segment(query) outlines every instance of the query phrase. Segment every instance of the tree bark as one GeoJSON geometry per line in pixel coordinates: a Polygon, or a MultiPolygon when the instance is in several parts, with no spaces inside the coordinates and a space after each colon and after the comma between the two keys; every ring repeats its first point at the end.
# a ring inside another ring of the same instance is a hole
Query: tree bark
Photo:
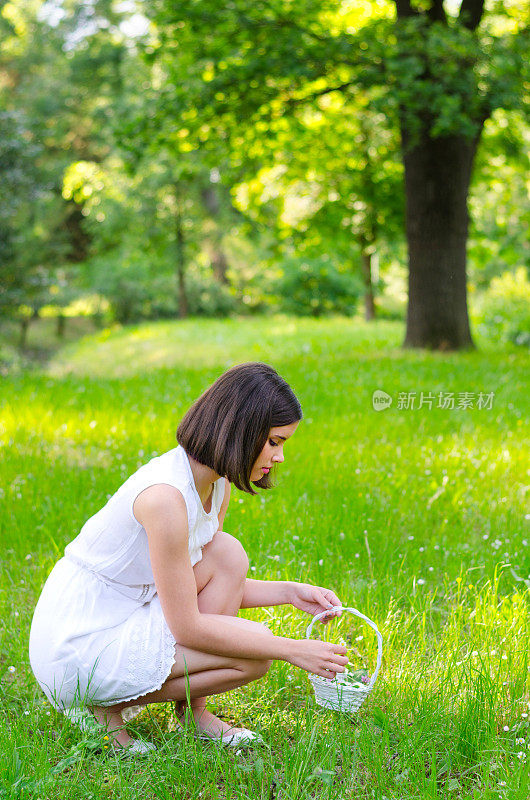
{"type": "Polygon", "coordinates": [[[227,275],[228,263],[224,252],[219,244],[217,244],[211,248],[211,261],[214,278],[221,284],[228,285],[229,283],[227,275]]]}
{"type": "Polygon", "coordinates": [[[185,280],[185,245],[183,228],[182,223],[180,188],[178,184],[175,184],[175,200],[176,204],[175,223],[176,261],[178,316],[182,319],[188,317],[188,304],[185,280]]]}
{"type": "Polygon", "coordinates": [[[222,242],[223,232],[219,224],[219,218],[221,207],[218,191],[213,184],[212,184],[202,190],[201,195],[203,204],[212,220],[213,228],[210,239],[210,257],[213,273],[216,280],[221,284],[228,285],[229,283],[227,275],[228,264],[226,256],[222,246],[222,242]]]}
{"type": "Polygon", "coordinates": [[[363,250],[361,254],[361,260],[364,286],[365,286],[364,299],[365,321],[371,321],[375,319],[375,307],[372,280],[372,253],[367,250],[363,250]]]}
{"type": "Polygon", "coordinates": [[[39,319],[39,309],[33,309],[31,315],[20,318],[20,325],[19,350],[25,350],[27,346],[27,338],[29,330],[30,324],[35,320],[39,319]]]}
{"type": "Polygon", "coordinates": [[[458,135],[434,138],[424,134],[417,143],[409,148],[406,133],[402,132],[404,155],[406,199],[406,223],[409,257],[409,292],[406,335],[403,346],[448,350],[474,347],[470,332],[467,304],[466,265],[466,247],[468,231],[468,219],[467,199],[473,162],[479,136],[474,141],[458,135]]]}
{"type": "Polygon", "coordinates": [[[56,319],[57,323],[56,333],[58,338],[64,338],[65,332],[66,317],[62,314],[58,314],[56,319]]]}
{"type": "Polygon", "coordinates": [[[27,336],[30,323],[31,319],[30,317],[23,317],[20,321],[20,325],[19,350],[25,350],[27,343],[27,336]]]}

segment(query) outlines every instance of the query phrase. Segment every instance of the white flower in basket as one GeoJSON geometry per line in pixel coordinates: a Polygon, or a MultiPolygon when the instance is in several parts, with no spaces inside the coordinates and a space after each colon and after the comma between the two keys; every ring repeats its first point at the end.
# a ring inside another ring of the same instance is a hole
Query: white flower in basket
{"type": "Polygon", "coordinates": [[[372,690],[378,675],[381,664],[382,654],[382,637],[374,622],[354,608],[339,606],[335,606],[330,609],[314,616],[306,631],[306,638],[309,638],[314,623],[321,618],[335,611],[348,611],[365,621],[375,632],[378,640],[377,666],[369,682],[365,684],[353,673],[346,669],[344,673],[337,673],[332,680],[316,675],[309,675],[309,679],[313,687],[317,704],[324,707],[345,712],[356,712],[372,690]]]}

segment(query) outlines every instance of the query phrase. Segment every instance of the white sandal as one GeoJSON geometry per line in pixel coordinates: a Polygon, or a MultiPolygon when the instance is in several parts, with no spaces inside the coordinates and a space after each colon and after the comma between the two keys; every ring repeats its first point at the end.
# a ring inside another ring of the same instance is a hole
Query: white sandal
{"type": "Polygon", "coordinates": [[[65,717],[73,724],[77,725],[82,731],[95,730],[102,727],[100,725],[94,717],[86,708],[73,707],[68,709],[63,712],[65,717]]]}
{"type": "Polygon", "coordinates": [[[153,743],[133,739],[131,743],[124,746],[122,745],[116,746],[116,744],[113,745],[115,753],[121,757],[136,756],[142,756],[147,755],[157,749],[153,743]]]}
{"type": "MultiPolygon", "coordinates": [[[[102,731],[103,727],[86,708],[74,708],[69,709],[64,712],[64,716],[72,723],[76,725],[83,731],[102,731]]],[[[121,757],[132,755],[145,755],[157,749],[154,744],[147,742],[133,739],[129,745],[113,744],[114,752],[121,757]]]]}
{"type": "Polygon", "coordinates": [[[217,734],[209,734],[204,731],[195,731],[196,738],[202,741],[213,741],[224,746],[235,747],[239,747],[254,744],[265,744],[263,738],[258,734],[247,729],[237,729],[232,734],[229,730],[224,734],[220,736],[217,734]]]}

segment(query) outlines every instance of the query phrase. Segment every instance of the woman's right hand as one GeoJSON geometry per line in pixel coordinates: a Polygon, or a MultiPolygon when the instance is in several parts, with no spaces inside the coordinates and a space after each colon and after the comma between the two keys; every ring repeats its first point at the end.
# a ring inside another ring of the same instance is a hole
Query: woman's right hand
{"type": "Polygon", "coordinates": [[[345,668],[349,661],[346,655],[346,646],[312,639],[291,640],[290,651],[286,661],[311,673],[327,678],[334,678],[337,672],[344,672],[345,668]]]}

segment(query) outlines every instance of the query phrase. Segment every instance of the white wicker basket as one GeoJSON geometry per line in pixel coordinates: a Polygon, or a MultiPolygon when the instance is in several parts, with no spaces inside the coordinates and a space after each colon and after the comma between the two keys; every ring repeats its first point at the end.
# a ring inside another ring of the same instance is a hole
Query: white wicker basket
{"type": "Polygon", "coordinates": [[[380,669],[382,656],[382,637],[374,622],[354,608],[339,606],[335,606],[330,609],[314,616],[306,631],[306,638],[309,638],[313,626],[316,621],[334,611],[348,611],[365,621],[375,632],[378,640],[377,666],[368,684],[361,687],[345,683],[341,679],[342,673],[337,673],[332,680],[316,675],[309,675],[309,679],[313,687],[317,704],[323,707],[346,712],[356,712],[361,706],[372,690],[377,678],[380,669]]]}

